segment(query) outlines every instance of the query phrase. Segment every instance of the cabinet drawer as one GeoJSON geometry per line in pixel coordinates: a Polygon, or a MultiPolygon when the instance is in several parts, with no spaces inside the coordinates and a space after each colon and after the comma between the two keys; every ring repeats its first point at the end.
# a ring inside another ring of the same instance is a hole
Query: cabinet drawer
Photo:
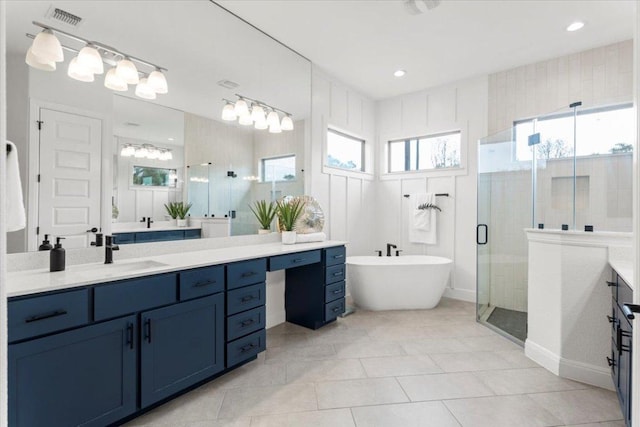
{"type": "Polygon", "coordinates": [[[119,234],[114,234],[115,241],[113,241],[117,244],[127,244],[134,243],[135,241],[135,233],[117,233],[119,234]]]}
{"type": "Polygon", "coordinates": [[[345,297],[345,282],[343,281],[327,285],[325,288],[325,302],[328,303],[337,299],[345,297]]]}
{"type": "Polygon", "coordinates": [[[625,281],[618,274],[617,278],[618,288],[617,286],[618,292],[617,302],[622,306],[625,303],[633,303],[633,291],[625,281]]]}
{"type": "Polygon", "coordinates": [[[265,307],[263,306],[257,308],[231,316],[227,318],[227,341],[231,341],[248,334],[265,328],[265,307]]]}
{"type": "Polygon", "coordinates": [[[227,265],[227,289],[232,289],[252,284],[263,282],[266,280],[266,258],[253,260],[234,263],[227,265]]]}
{"type": "Polygon", "coordinates": [[[345,311],[345,299],[344,298],[331,302],[325,305],[325,321],[333,320],[334,319],[345,311]]]}
{"type": "Polygon", "coordinates": [[[178,240],[184,240],[184,230],[177,230],[175,231],[166,231],[144,232],[137,232],[135,238],[137,243],[178,240]]]}
{"type": "Polygon", "coordinates": [[[265,304],[265,283],[258,284],[237,289],[227,292],[227,315],[231,315],[257,307],[265,304]]]}
{"type": "Polygon", "coordinates": [[[74,291],[65,292],[20,300],[12,300],[8,302],[8,341],[11,342],[49,333],[60,330],[82,325],[89,323],[89,293],[88,288],[74,291]]]}
{"type": "Polygon", "coordinates": [[[188,230],[185,230],[184,233],[184,238],[187,239],[196,239],[201,237],[201,229],[192,229],[188,230]]]}
{"type": "Polygon", "coordinates": [[[325,249],[325,265],[330,266],[345,263],[346,249],[343,245],[342,247],[337,247],[325,249]]]}
{"type": "Polygon", "coordinates": [[[255,356],[266,349],[266,332],[264,329],[250,335],[227,344],[227,368],[231,367],[255,356]]]}
{"type": "Polygon", "coordinates": [[[341,264],[332,266],[326,268],[325,273],[325,284],[328,284],[336,282],[345,280],[345,264],[341,264]]]}
{"type": "Polygon", "coordinates": [[[173,303],[177,301],[176,294],[177,274],[166,274],[96,286],[94,292],[94,317],[97,321],[173,303]]]}
{"type": "Polygon", "coordinates": [[[290,268],[311,264],[318,263],[321,261],[321,250],[317,250],[313,251],[310,251],[298,253],[276,256],[269,258],[269,271],[272,271],[290,268]]]}
{"type": "Polygon", "coordinates": [[[224,265],[209,267],[180,272],[180,300],[186,300],[220,292],[224,290],[224,265]]]}

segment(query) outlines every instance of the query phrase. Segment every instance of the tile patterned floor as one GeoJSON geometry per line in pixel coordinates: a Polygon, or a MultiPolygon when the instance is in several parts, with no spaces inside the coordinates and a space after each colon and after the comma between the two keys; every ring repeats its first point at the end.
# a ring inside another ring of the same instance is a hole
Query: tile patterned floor
{"type": "Polygon", "coordinates": [[[127,427],[157,426],[162,427],[283,427],[413,426],[456,427],[545,426],[624,427],[616,395],[612,392],[557,377],[526,358],[521,348],[475,322],[475,308],[473,304],[444,298],[438,308],[423,311],[357,312],[315,332],[292,324],[282,324],[267,331],[267,350],[256,360],[160,407],[128,423],[127,427]]]}

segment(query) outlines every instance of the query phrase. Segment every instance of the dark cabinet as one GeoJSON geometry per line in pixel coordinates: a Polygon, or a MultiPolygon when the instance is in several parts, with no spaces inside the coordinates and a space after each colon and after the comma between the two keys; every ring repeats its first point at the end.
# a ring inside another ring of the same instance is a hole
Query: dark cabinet
{"type": "Polygon", "coordinates": [[[190,239],[196,239],[201,237],[201,229],[190,229],[186,230],[165,230],[136,232],[114,233],[114,237],[116,238],[115,243],[120,244],[142,243],[168,241],[190,239]]]}
{"type": "Polygon", "coordinates": [[[224,295],[221,293],[214,295],[142,313],[141,320],[141,407],[146,407],[224,370],[224,295]]]}
{"type": "Polygon", "coordinates": [[[632,334],[633,332],[631,324],[623,313],[622,308],[624,304],[633,302],[633,291],[621,277],[614,271],[612,276],[612,280],[606,283],[612,290],[612,310],[611,315],[606,317],[612,326],[612,340],[611,357],[607,357],[607,361],[611,369],[612,377],[618,396],[622,412],[627,426],[631,426],[632,362],[632,334]]]}
{"type": "Polygon", "coordinates": [[[8,372],[9,394],[9,426],[47,427],[90,426],[105,426],[136,412],[136,382],[137,326],[136,315],[88,326],[9,346],[8,372]]]}

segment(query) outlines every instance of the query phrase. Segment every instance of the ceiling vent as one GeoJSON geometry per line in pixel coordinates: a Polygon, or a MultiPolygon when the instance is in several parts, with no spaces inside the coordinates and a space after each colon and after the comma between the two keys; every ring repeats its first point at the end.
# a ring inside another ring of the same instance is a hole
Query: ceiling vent
{"type": "Polygon", "coordinates": [[[124,124],[125,126],[134,127],[139,127],[140,125],[139,123],[129,122],[125,122],[124,124]]]}
{"type": "Polygon", "coordinates": [[[64,10],[51,6],[47,12],[45,17],[57,22],[59,22],[73,27],[77,27],[81,24],[82,18],[78,16],[64,10]]]}
{"type": "Polygon", "coordinates": [[[228,89],[235,89],[239,87],[239,84],[236,83],[232,81],[223,79],[217,82],[218,85],[228,89]]]}

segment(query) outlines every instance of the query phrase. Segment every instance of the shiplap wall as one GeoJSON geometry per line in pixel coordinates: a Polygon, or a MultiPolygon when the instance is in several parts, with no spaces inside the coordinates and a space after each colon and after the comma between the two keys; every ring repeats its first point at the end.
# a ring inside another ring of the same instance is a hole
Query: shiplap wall
{"type": "Polygon", "coordinates": [[[605,46],[596,48],[570,55],[526,65],[489,75],[489,133],[492,134],[511,127],[516,120],[550,113],[566,107],[574,101],[582,101],[584,107],[606,105],[633,101],[633,39],[605,46]]]}
{"type": "Polygon", "coordinates": [[[376,221],[378,207],[375,196],[373,169],[373,147],[375,143],[375,106],[374,102],[314,67],[312,75],[312,113],[310,146],[307,147],[307,169],[305,173],[306,193],[317,199],[325,212],[325,230],[331,239],[348,241],[348,255],[360,255],[373,254],[375,237],[378,231],[379,225],[376,221]],[[350,173],[325,167],[326,153],[326,134],[328,125],[365,139],[368,152],[366,161],[369,165],[366,173],[350,173]]]}
{"type": "Polygon", "coordinates": [[[394,243],[407,254],[422,254],[443,256],[454,260],[450,284],[446,295],[475,302],[476,274],[476,249],[475,234],[476,218],[477,140],[487,134],[488,79],[484,76],[377,102],[377,117],[378,126],[377,155],[379,170],[377,174],[377,209],[378,215],[374,243],[375,249],[382,249],[387,242],[394,243]],[[421,173],[385,174],[385,145],[389,140],[433,134],[453,130],[461,130],[462,154],[462,169],[421,173]],[[408,218],[411,201],[402,195],[419,192],[450,193],[450,198],[438,198],[437,205],[443,210],[438,215],[438,241],[436,245],[413,244],[408,241],[408,218]]]}

